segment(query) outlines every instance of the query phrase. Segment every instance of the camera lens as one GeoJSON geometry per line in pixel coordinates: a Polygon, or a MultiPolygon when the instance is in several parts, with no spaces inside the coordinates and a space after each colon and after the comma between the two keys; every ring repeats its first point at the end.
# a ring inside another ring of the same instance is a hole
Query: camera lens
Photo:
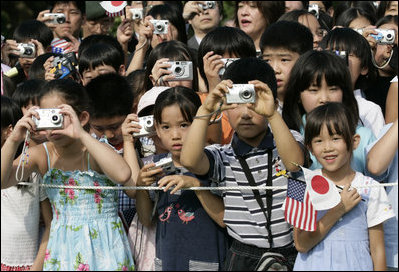
{"type": "Polygon", "coordinates": [[[60,122],[60,119],[58,115],[57,114],[53,114],[55,115],[52,115],[51,119],[52,123],[56,124],[60,122]]]}
{"type": "Polygon", "coordinates": [[[33,54],[33,50],[30,48],[26,48],[28,47],[24,48],[24,54],[27,55],[32,55],[33,54]]]}
{"type": "Polygon", "coordinates": [[[252,97],[252,93],[248,90],[244,90],[241,94],[241,97],[246,100],[250,99],[252,97]]]}
{"type": "Polygon", "coordinates": [[[56,20],[58,24],[62,24],[65,23],[65,17],[57,17],[57,19],[56,20]]]}
{"type": "Polygon", "coordinates": [[[159,31],[159,32],[164,30],[164,26],[161,24],[157,24],[156,27],[157,31],[159,31]]]}
{"type": "Polygon", "coordinates": [[[176,66],[174,72],[175,74],[179,76],[183,74],[184,72],[184,68],[181,66],[176,66]]]}
{"type": "Polygon", "coordinates": [[[393,39],[393,35],[389,33],[386,35],[386,39],[389,41],[393,39]]]}

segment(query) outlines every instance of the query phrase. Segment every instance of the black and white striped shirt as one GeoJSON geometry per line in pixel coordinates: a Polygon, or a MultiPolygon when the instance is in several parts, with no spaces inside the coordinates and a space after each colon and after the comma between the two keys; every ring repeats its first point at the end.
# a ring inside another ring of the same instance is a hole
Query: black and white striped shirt
{"type": "MultiPolygon", "coordinates": [[[[268,157],[267,150],[272,149],[273,156],[272,160],[273,164],[272,171],[273,177],[272,182],[272,186],[287,186],[287,178],[283,176],[275,176],[278,172],[285,169],[285,167],[280,159],[272,134],[269,130],[259,146],[255,148],[247,144],[239,139],[235,132],[231,144],[225,145],[213,145],[205,147],[205,152],[209,159],[210,163],[210,168],[207,175],[207,179],[218,186],[249,186],[247,179],[236,155],[244,156],[254,178],[256,185],[266,185],[268,174],[268,157]]],[[[247,190],[239,191],[223,191],[222,195],[224,200],[225,210],[224,221],[227,226],[229,235],[235,239],[245,244],[254,245],[261,248],[269,248],[268,235],[265,216],[256,200],[252,190],[247,190]]],[[[273,195],[271,219],[271,229],[273,240],[273,247],[282,247],[292,245],[293,243],[292,227],[284,220],[284,212],[282,209],[282,205],[286,196],[286,189],[273,190],[273,195]]],[[[303,146],[303,138],[299,132],[291,131],[295,139],[303,146]]],[[[266,209],[266,191],[260,191],[260,194],[266,209]]]]}

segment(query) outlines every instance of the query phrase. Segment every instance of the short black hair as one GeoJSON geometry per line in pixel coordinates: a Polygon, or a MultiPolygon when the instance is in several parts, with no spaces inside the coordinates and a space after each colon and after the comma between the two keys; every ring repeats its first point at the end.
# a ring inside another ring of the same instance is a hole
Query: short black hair
{"type": "Polygon", "coordinates": [[[70,2],[73,2],[77,8],[81,11],[82,15],[85,15],[86,11],[86,8],[85,1],[48,1],[46,2],[50,5],[49,6],[50,11],[53,11],[53,9],[56,5],[61,4],[66,4],[70,2]]]}
{"type": "Polygon", "coordinates": [[[112,45],[118,49],[119,52],[119,50],[123,52],[123,50],[120,44],[115,37],[109,36],[111,35],[98,34],[94,34],[87,37],[82,40],[79,46],[78,52],[78,56],[80,56],[84,50],[92,46],[93,45],[100,43],[106,43],[112,45]]]}
{"type": "Polygon", "coordinates": [[[12,96],[12,97],[17,104],[22,108],[22,107],[26,107],[31,103],[34,105],[39,105],[39,99],[43,91],[43,86],[45,85],[46,81],[43,79],[29,79],[18,85],[18,86],[12,96]]]}
{"type": "Polygon", "coordinates": [[[198,95],[195,91],[189,88],[181,86],[177,86],[166,90],[159,94],[155,102],[154,111],[154,118],[155,122],[159,124],[162,123],[162,112],[165,107],[173,105],[178,104],[181,111],[182,115],[186,121],[191,123],[198,109],[201,105],[201,100],[198,95]]]}
{"type": "Polygon", "coordinates": [[[36,57],[31,66],[29,69],[29,79],[45,79],[45,70],[43,66],[43,65],[46,61],[46,60],[52,56],[56,57],[57,56],[62,56],[62,54],[54,53],[46,53],[36,57]]]}
{"type": "Polygon", "coordinates": [[[102,42],[94,44],[84,49],[79,56],[79,73],[82,74],[86,70],[93,68],[93,69],[101,65],[109,65],[113,67],[117,73],[121,65],[124,65],[124,53],[120,45],[116,46],[109,43],[102,42]]]}
{"type": "Polygon", "coordinates": [[[348,152],[353,150],[353,137],[356,132],[357,123],[350,111],[350,110],[345,104],[338,102],[330,102],[323,105],[317,107],[307,114],[306,120],[305,133],[305,142],[304,142],[306,146],[311,146],[311,143],[314,138],[319,136],[323,125],[327,125],[326,126],[330,135],[338,134],[342,136],[346,144],[348,152]]]}
{"type": "Polygon", "coordinates": [[[355,85],[355,89],[366,89],[377,77],[377,71],[372,62],[372,58],[371,51],[369,44],[365,38],[354,30],[350,28],[336,28],[328,33],[323,39],[320,43],[320,47],[324,49],[346,51],[347,55],[352,54],[360,59],[362,68],[367,67],[368,69],[368,75],[364,76],[360,75],[355,85]]]}
{"type": "Polygon", "coordinates": [[[186,44],[176,40],[172,40],[170,41],[166,41],[159,44],[152,50],[148,57],[147,62],[145,80],[145,88],[148,92],[153,86],[153,85],[150,79],[151,72],[153,67],[158,59],[163,58],[169,58],[170,61],[192,61],[193,65],[193,89],[198,91],[198,80],[197,67],[197,63],[194,51],[187,46],[186,44]]]}
{"type": "Polygon", "coordinates": [[[204,71],[203,63],[203,59],[204,55],[211,51],[215,54],[222,55],[225,53],[234,54],[239,58],[250,57],[256,57],[256,50],[255,45],[251,37],[239,28],[236,28],[224,26],[222,27],[218,27],[206,34],[202,40],[199,46],[198,51],[198,65],[200,73],[205,82],[208,89],[209,85],[204,71]]]}
{"type": "Polygon", "coordinates": [[[107,74],[100,75],[89,82],[86,87],[87,92],[90,98],[91,108],[90,114],[92,118],[111,118],[117,116],[125,116],[131,113],[133,102],[133,94],[125,77],[115,73],[109,73],[107,74]]]}
{"type": "Polygon", "coordinates": [[[22,118],[23,114],[21,109],[15,101],[11,98],[7,96],[3,95],[1,95],[1,129],[7,128],[11,124],[13,128],[18,121],[18,120],[22,118]]]}
{"type": "Polygon", "coordinates": [[[13,34],[13,39],[17,41],[18,43],[25,42],[31,39],[36,39],[42,44],[44,48],[49,47],[53,39],[53,33],[50,28],[49,28],[42,22],[35,20],[28,20],[30,21],[25,21],[20,24],[15,30],[13,34]]]}
{"type": "Polygon", "coordinates": [[[262,35],[260,42],[260,47],[262,51],[267,47],[274,48],[283,48],[289,51],[299,53],[297,54],[301,55],[307,51],[313,49],[313,36],[310,30],[305,26],[297,22],[289,21],[279,21],[272,24],[266,29],[262,35]]]}
{"type": "Polygon", "coordinates": [[[162,20],[168,20],[172,25],[176,27],[178,34],[177,40],[178,40],[184,43],[187,43],[187,37],[184,18],[182,17],[182,13],[176,12],[176,10],[166,3],[167,4],[161,5],[156,5],[154,6],[149,10],[147,15],[151,15],[154,19],[157,19],[158,15],[162,20]]]}
{"type": "Polygon", "coordinates": [[[261,59],[254,57],[247,58],[243,58],[233,62],[227,67],[225,72],[223,75],[223,80],[230,79],[235,84],[248,84],[249,81],[254,80],[258,80],[264,83],[266,83],[271,90],[275,99],[277,96],[277,84],[274,71],[272,67],[265,61],[261,59]]]}
{"type": "Polygon", "coordinates": [[[353,7],[346,10],[339,15],[335,24],[336,26],[349,27],[350,23],[355,20],[355,19],[360,17],[364,17],[369,20],[369,21],[371,25],[375,25],[376,19],[376,18],[375,14],[371,13],[366,10],[359,8],[353,7]]]}

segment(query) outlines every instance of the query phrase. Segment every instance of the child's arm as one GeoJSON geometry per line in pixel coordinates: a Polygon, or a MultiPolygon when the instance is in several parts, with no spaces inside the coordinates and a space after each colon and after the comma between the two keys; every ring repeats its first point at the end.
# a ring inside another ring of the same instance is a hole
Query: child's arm
{"type": "MultiPolygon", "coordinates": [[[[123,138],[123,147],[124,152],[123,157],[128,164],[131,170],[132,175],[129,181],[124,184],[124,186],[136,186],[137,182],[138,175],[140,171],[139,163],[134,145],[134,139],[132,134],[140,131],[139,125],[135,122],[139,121],[136,114],[129,114],[126,118],[121,127],[123,138]]],[[[125,190],[125,192],[129,197],[134,199],[136,196],[136,190],[125,190]]]]}
{"type": "Polygon", "coordinates": [[[369,229],[369,234],[370,248],[371,256],[373,261],[374,271],[385,271],[386,269],[386,260],[385,251],[384,234],[383,225],[382,223],[377,225],[370,228],[369,229]]]}
{"type": "MultiPolygon", "coordinates": [[[[35,125],[32,116],[35,116],[36,118],[40,118],[38,114],[35,110],[38,107],[32,107],[16,124],[12,132],[5,142],[1,149],[1,189],[8,188],[17,184],[16,173],[17,169],[21,156],[14,160],[17,151],[19,146],[25,139],[26,131],[35,131],[35,125]]],[[[27,155],[29,159],[28,163],[25,164],[23,173],[22,180],[26,180],[26,178],[30,176],[32,172],[39,172],[37,167],[36,160],[38,155],[35,151],[42,147],[36,146],[28,150],[27,155]]],[[[22,167],[23,162],[22,162],[20,167],[22,167]]],[[[22,169],[18,170],[22,172],[22,169]]]]}
{"type": "Polygon", "coordinates": [[[106,144],[100,142],[83,129],[79,120],[76,114],[70,105],[64,104],[60,106],[61,112],[66,118],[69,118],[72,124],[66,127],[63,131],[66,135],[72,138],[79,139],[89,152],[92,159],[92,168],[100,173],[104,173],[109,178],[116,183],[123,184],[129,180],[131,176],[131,171],[129,166],[123,158],[119,155],[110,147],[106,144]]]}
{"type": "MultiPolygon", "coordinates": [[[[136,195],[136,208],[139,220],[144,226],[149,227],[152,225],[152,217],[151,217],[153,209],[154,204],[150,198],[149,191],[145,190],[137,190],[136,195]]],[[[162,173],[162,169],[160,168],[152,170],[149,170],[149,168],[154,167],[156,163],[149,163],[151,164],[144,165],[142,169],[140,170],[139,175],[137,181],[137,186],[143,187],[145,186],[149,186],[156,181],[156,175],[162,173]]]]}
{"type": "Polygon", "coordinates": [[[350,192],[349,189],[350,186],[345,186],[341,194],[341,202],[336,206],[328,211],[317,223],[317,229],[313,232],[304,231],[296,228],[294,228],[294,240],[296,249],[300,252],[306,253],[323,240],[330,230],[342,216],[348,212],[353,208],[361,201],[361,197],[354,188],[350,192]]]}
{"type": "MultiPolygon", "coordinates": [[[[213,194],[208,190],[195,190],[196,195],[200,201],[203,207],[209,216],[220,226],[224,228],[226,226],[223,220],[224,216],[224,209],[225,211],[223,200],[219,197],[213,194]]],[[[197,178],[185,175],[172,175],[163,177],[158,183],[160,188],[166,186],[163,191],[166,192],[173,186],[176,185],[170,193],[173,194],[182,188],[198,187],[202,186],[200,182],[197,178]]]]}
{"type": "Polygon", "coordinates": [[[45,230],[43,234],[38,252],[33,265],[32,266],[30,270],[33,271],[42,271],[45,258],[48,241],[49,240],[50,230],[52,218],[52,214],[51,205],[48,199],[44,199],[46,200],[40,202],[40,208],[42,217],[44,221],[45,226],[45,230]]]}
{"type": "Polygon", "coordinates": [[[388,91],[386,102],[385,119],[385,123],[388,124],[393,122],[398,119],[398,82],[392,82],[388,91]]]}
{"type": "Polygon", "coordinates": [[[254,84],[257,95],[257,101],[249,107],[259,114],[260,114],[266,117],[271,127],[279,154],[288,171],[294,172],[299,170],[301,170],[290,162],[294,162],[300,165],[304,165],[305,157],[304,152],[291,133],[280,114],[278,113],[274,97],[270,88],[265,83],[255,80],[248,83],[254,84]]]}
{"type": "Polygon", "coordinates": [[[367,168],[369,172],[373,175],[378,176],[384,173],[391,163],[398,149],[398,120],[396,120],[383,137],[379,139],[377,143],[373,146],[367,155],[367,168]]]}
{"type": "MultiPolygon", "coordinates": [[[[204,152],[204,148],[206,144],[208,126],[211,116],[210,114],[217,110],[224,97],[226,92],[228,92],[227,87],[232,87],[232,81],[228,80],[224,80],[218,84],[216,88],[211,91],[204,102],[197,111],[197,118],[194,119],[182,148],[180,160],[183,166],[187,168],[192,173],[200,175],[205,175],[208,171],[210,166],[208,158],[204,152]]],[[[223,104],[221,110],[231,109],[237,106],[235,105],[227,105],[223,104]]]]}

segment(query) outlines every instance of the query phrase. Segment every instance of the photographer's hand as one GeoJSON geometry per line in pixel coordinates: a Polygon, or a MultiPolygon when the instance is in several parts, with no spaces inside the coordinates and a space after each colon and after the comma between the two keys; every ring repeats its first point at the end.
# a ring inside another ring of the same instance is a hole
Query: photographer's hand
{"type": "Polygon", "coordinates": [[[6,40],[2,46],[1,51],[1,58],[3,63],[7,65],[10,65],[10,61],[9,54],[16,55],[16,51],[18,51],[18,49],[17,42],[14,40],[6,40]]]}
{"type": "Polygon", "coordinates": [[[221,111],[234,108],[237,107],[237,104],[226,104],[225,101],[225,96],[227,92],[228,94],[228,88],[232,88],[234,83],[230,80],[223,80],[212,90],[210,91],[201,107],[204,110],[208,113],[211,113],[217,111],[220,106],[221,111]]]}
{"type": "Polygon", "coordinates": [[[61,105],[57,107],[60,108],[60,112],[63,116],[64,120],[63,119],[63,124],[64,126],[62,130],[59,130],[60,133],[74,139],[78,139],[82,137],[82,135],[87,134],[87,133],[83,128],[83,127],[88,121],[89,116],[87,112],[85,111],[80,114],[80,119],[77,115],[73,108],[69,105],[65,104],[61,104],[61,105]]]}
{"type": "Polygon", "coordinates": [[[206,1],[188,1],[184,6],[183,13],[182,15],[185,21],[191,20],[196,15],[204,11],[202,9],[199,5],[199,3],[203,4],[204,6],[205,2],[206,1]]]}
{"type": "Polygon", "coordinates": [[[43,67],[45,71],[45,79],[46,81],[50,81],[56,79],[55,74],[51,72],[51,70],[53,67],[52,62],[53,62],[55,57],[53,56],[52,56],[48,58],[43,65],[43,67]]]}
{"type": "Polygon", "coordinates": [[[216,85],[220,83],[221,80],[219,74],[220,69],[224,66],[223,62],[221,61],[222,57],[222,56],[216,54],[215,55],[213,51],[211,51],[204,55],[203,60],[204,73],[205,73],[208,82],[209,90],[210,90],[216,87],[216,85]]]}
{"type": "Polygon", "coordinates": [[[276,101],[271,90],[268,85],[258,80],[248,81],[249,84],[253,84],[255,88],[256,94],[256,102],[253,104],[248,104],[248,107],[253,110],[257,113],[266,117],[266,118],[270,118],[277,112],[276,104],[277,106],[276,101]]]}
{"type": "Polygon", "coordinates": [[[42,43],[35,39],[31,39],[30,42],[34,44],[36,48],[36,57],[40,56],[41,55],[46,53],[44,48],[42,44],[42,43]]]}
{"type": "Polygon", "coordinates": [[[150,78],[153,82],[154,87],[155,86],[166,86],[166,81],[171,79],[175,77],[174,76],[170,70],[167,70],[167,68],[171,67],[171,64],[165,63],[169,61],[169,59],[167,58],[162,58],[158,60],[157,60],[154,65],[151,72],[150,78]]]}
{"type": "Polygon", "coordinates": [[[158,187],[161,188],[165,186],[164,191],[165,192],[166,192],[173,186],[175,186],[170,193],[170,194],[174,194],[174,193],[182,188],[199,187],[200,187],[201,184],[200,184],[199,180],[193,177],[184,175],[169,175],[162,178],[158,181],[158,187]]]}
{"type": "Polygon", "coordinates": [[[133,135],[131,134],[140,132],[141,126],[138,124],[139,120],[137,114],[133,114],[133,113],[128,115],[122,124],[121,128],[124,142],[126,142],[133,143],[134,141],[133,135]]]}
{"type": "Polygon", "coordinates": [[[46,16],[45,18],[44,14],[52,12],[49,10],[42,10],[44,11],[40,11],[36,19],[37,20],[42,22],[46,24],[46,26],[53,30],[56,28],[56,25],[50,22],[51,21],[53,20],[52,16],[46,16]]]}
{"type": "Polygon", "coordinates": [[[78,51],[80,44],[79,40],[74,37],[71,33],[67,32],[65,32],[65,36],[71,41],[69,43],[68,41],[68,46],[66,46],[67,50],[65,50],[64,54],[70,52],[78,52],[78,51]]]}
{"type": "Polygon", "coordinates": [[[138,186],[149,186],[156,182],[157,175],[161,174],[163,170],[161,169],[163,168],[158,168],[150,170],[150,168],[155,167],[155,163],[152,162],[143,166],[140,170],[140,172],[138,176],[137,185],[138,186]]]}

